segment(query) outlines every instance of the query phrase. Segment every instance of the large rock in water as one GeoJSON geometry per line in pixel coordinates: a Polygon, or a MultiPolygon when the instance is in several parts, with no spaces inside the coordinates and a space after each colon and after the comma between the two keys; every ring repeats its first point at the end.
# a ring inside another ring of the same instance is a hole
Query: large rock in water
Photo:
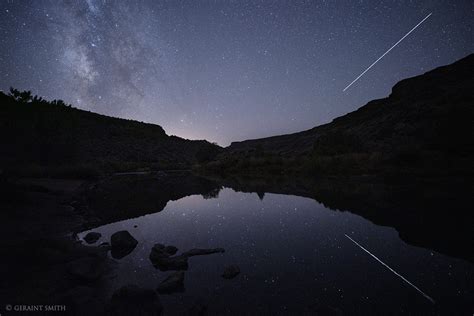
{"type": "Polygon", "coordinates": [[[164,249],[165,252],[171,255],[173,255],[177,253],[178,249],[177,247],[173,246],[166,246],[164,249]]]}
{"type": "Polygon", "coordinates": [[[155,244],[150,253],[149,258],[155,267],[162,271],[175,270],[188,270],[188,258],[194,256],[203,255],[207,255],[215,253],[222,253],[226,251],[222,248],[202,249],[192,249],[181,254],[182,255],[172,256],[179,250],[173,246],[167,246],[160,244],[155,244]]]}
{"type": "Polygon", "coordinates": [[[154,262],[162,258],[167,258],[175,254],[178,250],[179,249],[173,246],[166,246],[162,244],[155,244],[152,248],[151,252],[149,257],[152,262],[154,262]]]}
{"type": "Polygon", "coordinates": [[[188,258],[187,256],[179,255],[180,256],[167,257],[159,258],[155,260],[151,260],[154,266],[160,270],[162,271],[177,270],[187,270],[188,268],[188,258]]]}
{"type": "Polygon", "coordinates": [[[158,296],[154,290],[140,288],[134,285],[127,285],[114,292],[108,307],[108,315],[113,316],[146,315],[154,316],[157,315],[161,315],[163,308],[158,296]]]}
{"type": "Polygon", "coordinates": [[[188,270],[188,257],[183,255],[175,256],[171,256],[176,253],[178,249],[173,246],[167,246],[160,244],[155,244],[152,249],[149,257],[154,266],[162,271],[175,270],[188,270]]]}
{"type": "Polygon", "coordinates": [[[183,271],[179,271],[172,274],[160,283],[157,289],[158,293],[163,294],[169,294],[177,292],[184,292],[185,288],[184,287],[184,273],[183,271]]]}
{"type": "Polygon", "coordinates": [[[127,231],[120,231],[115,233],[111,237],[111,253],[112,257],[116,259],[120,259],[131,253],[135,248],[139,242],[127,231]]]}
{"type": "Polygon", "coordinates": [[[192,249],[182,254],[183,255],[189,257],[193,256],[206,255],[217,253],[224,253],[225,251],[225,249],[221,248],[213,248],[209,249],[192,249]]]}
{"type": "Polygon", "coordinates": [[[97,232],[89,232],[84,238],[85,241],[89,244],[91,244],[97,242],[101,236],[101,234],[97,232]]]}

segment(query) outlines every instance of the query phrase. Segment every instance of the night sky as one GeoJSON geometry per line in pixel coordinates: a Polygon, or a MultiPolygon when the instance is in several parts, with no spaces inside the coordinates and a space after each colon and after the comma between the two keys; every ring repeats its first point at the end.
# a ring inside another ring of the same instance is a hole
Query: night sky
{"type": "Polygon", "coordinates": [[[107,1],[103,0],[71,1],[21,1],[3,0],[0,4],[0,89],[5,90],[12,86],[52,99],[62,99],[76,107],[110,115],[159,124],[170,134],[192,139],[207,139],[226,146],[233,141],[299,131],[311,128],[358,108],[370,100],[387,96],[397,81],[455,61],[474,51],[472,23],[474,19],[474,2],[468,1],[212,1],[107,1]],[[344,93],[344,88],[429,13],[433,14],[344,93]]]}

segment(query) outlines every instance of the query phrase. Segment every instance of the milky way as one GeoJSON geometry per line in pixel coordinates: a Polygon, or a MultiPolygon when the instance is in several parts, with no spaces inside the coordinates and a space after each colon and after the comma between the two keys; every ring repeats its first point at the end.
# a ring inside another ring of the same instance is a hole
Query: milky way
{"type": "Polygon", "coordinates": [[[0,3],[0,68],[0,89],[7,90],[11,85],[50,98],[62,99],[76,107],[105,114],[160,124],[168,133],[192,139],[207,139],[226,146],[232,141],[298,131],[316,126],[355,109],[369,100],[386,96],[397,81],[454,61],[474,51],[472,27],[474,12],[472,1],[421,1],[417,2],[371,1],[101,1],[10,1],[0,3]],[[364,68],[384,52],[417,21],[433,11],[430,23],[412,34],[345,93],[341,90],[364,68]]]}

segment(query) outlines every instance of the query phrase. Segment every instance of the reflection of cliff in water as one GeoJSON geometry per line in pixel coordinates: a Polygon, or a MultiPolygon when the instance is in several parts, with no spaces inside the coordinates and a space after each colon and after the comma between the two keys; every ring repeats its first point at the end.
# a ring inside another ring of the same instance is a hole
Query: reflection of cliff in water
{"type": "Polygon", "coordinates": [[[261,198],[266,193],[288,194],[312,198],[333,210],[347,211],[362,216],[376,224],[395,228],[403,240],[410,244],[430,249],[453,256],[474,261],[474,255],[472,248],[473,234],[472,230],[474,226],[471,209],[474,202],[472,181],[459,179],[447,179],[425,180],[405,179],[401,181],[384,182],[383,179],[349,178],[333,178],[311,179],[275,177],[269,178],[249,178],[234,177],[215,180],[224,186],[243,192],[256,192],[261,198]]]}
{"type": "Polygon", "coordinates": [[[412,179],[404,181],[385,183],[380,179],[366,179],[362,178],[352,179],[333,178],[311,179],[275,177],[269,178],[244,178],[240,177],[220,178],[206,178],[188,173],[117,176],[102,180],[86,189],[83,201],[86,209],[97,218],[97,223],[103,224],[162,211],[169,201],[176,200],[186,196],[199,194],[206,198],[216,197],[223,186],[232,188],[237,191],[254,192],[263,200],[265,193],[288,194],[311,198],[334,210],[348,211],[361,216],[379,225],[394,227],[399,233],[401,238],[410,244],[435,250],[439,252],[473,261],[474,256],[471,250],[473,221],[470,210],[474,202],[472,181],[454,180],[453,179],[416,181],[412,179]]]}
{"type": "Polygon", "coordinates": [[[211,198],[217,196],[220,189],[217,182],[193,175],[186,172],[173,172],[171,173],[164,173],[140,175],[125,175],[109,177],[89,186],[84,192],[82,201],[85,209],[92,213],[93,216],[97,218],[97,224],[103,224],[154,213],[162,211],[169,201],[177,200],[190,195],[201,195],[205,198],[211,198]]]}

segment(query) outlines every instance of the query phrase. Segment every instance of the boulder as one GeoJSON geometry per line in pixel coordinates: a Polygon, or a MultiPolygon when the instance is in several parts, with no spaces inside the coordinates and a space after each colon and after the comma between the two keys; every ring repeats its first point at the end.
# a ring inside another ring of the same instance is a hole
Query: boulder
{"type": "Polygon", "coordinates": [[[222,253],[225,251],[223,248],[205,249],[192,249],[181,254],[177,256],[172,256],[179,250],[173,246],[166,246],[162,244],[155,244],[153,247],[149,256],[150,261],[152,262],[154,266],[162,271],[175,270],[188,270],[188,258],[193,256],[213,254],[214,253],[222,253]]]}
{"type": "Polygon", "coordinates": [[[179,255],[180,256],[166,257],[156,258],[156,260],[151,260],[154,266],[160,270],[162,271],[177,270],[187,270],[188,268],[188,258],[187,256],[179,255]]]}
{"type": "Polygon", "coordinates": [[[85,239],[86,243],[91,244],[96,242],[100,239],[101,235],[100,233],[96,232],[90,232],[84,237],[84,241],[85,239]]]}
{"type": "Polygon", "coordinates": [[[162,281],[159,285],[157,289],[158,293],[163,294],[169,294],[177,292],[184,292],[185,288],[184,287],[184,272],[180,271],[172,274],[162,281]]]}
{"type": "Polygon", "coordinates": [[[177,253],[178,249],[177,247],[173,246],[166,246],[164,249],[165,252],[171,255],[173,255],[177,253]]]}
{"type": "Polygon", "coordinates": [[[131,253],[135,248],[139,242],[127,231],[120,231],[115,233],[111,237],[111,253],[112,257],[116,259],[120,259],[131,253]]]}
{"type": "Polygon", "coordinates": [[[207,255],[215,253],[224,253],[225,251],[225,249],[221,248],[212,248],[210,249],[192,249],[183,253],[182,255],[189,257],[194,256],[203,255],[207,255]]]}
{"type": "Polygon", "coordinates": [[[222,277],[226,279],[231,279],[237,276],[240,272],[240,268],[236,265],[231,265],[226,267],[225,267],[222,277]]]}
{"type": "Polygon", "coordinates": [[[153,248],[157,250],[163,250],[166,246],[162,244],[158,243],[156,244],[155,244],[153,248]]]}
{"type": "Polygon", "coordinates": [[[150,254],[150,260],[153,262],[158,260],[161,258],[167,258],[175,254],[177,254],[176,253],[178,249],[176,247],[172,246],[166,246],[162,244],[155,244],[152,249],[152,250],[150,254]]]}

